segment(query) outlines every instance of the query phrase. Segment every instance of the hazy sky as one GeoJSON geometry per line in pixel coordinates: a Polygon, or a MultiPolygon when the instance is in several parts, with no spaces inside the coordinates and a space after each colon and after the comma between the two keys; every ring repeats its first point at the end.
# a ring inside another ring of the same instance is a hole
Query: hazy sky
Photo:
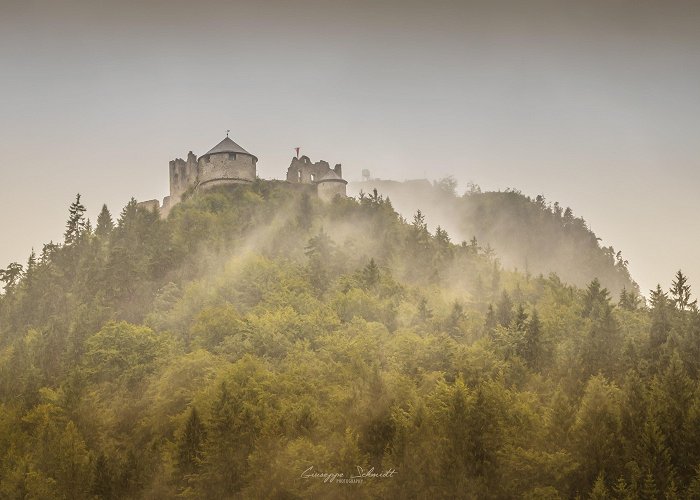
{"type": "Polygon", "coordinates": [[[355,180],[366,167],[378,178],[457,177],[462,191],[471,180],[486,190],[512,188],[572,207],[608,245],[622,251],[643,291],[660,282],[666,288],[678,267],[687,271],[700,293],[700,199],[697,195],[700,161],[700,2],[671,0],[479,1],[177,1],[62,1],[0,0],[0,267],[14,260],[25,262],[31,248],[61,238],[69,204],[79,191],[93,220],[104,201],[116,216],[131,196],[141,200],[166,196],[168,161],[193,150],[198,156],[220,141],[229,128],[233,139],[258,157],[259,176],[283,178],[295,145],[312,158],[343,163],[345,178],[355,180]]]}

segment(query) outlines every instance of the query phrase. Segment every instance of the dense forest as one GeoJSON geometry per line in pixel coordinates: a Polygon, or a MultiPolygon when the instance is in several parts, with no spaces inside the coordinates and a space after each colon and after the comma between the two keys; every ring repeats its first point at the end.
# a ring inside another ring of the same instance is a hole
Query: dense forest
{"type": "Polygon", "coordinates": [[[350,184],[350,191],[357,195],[360,190],[371,191],[374,187],[391,199],[396,210],[407,218],[419,209],[423,210],[430,228],[440,225],[454,236],[468,240],[475,236],[486,249],[493,250],[505,268],[516,268],[525,273],[535,274],[556,272],[560,279],[583,288],[595,277],[615,296],[624,289],[640,292],[628,271],[626,262],[621,253],[610,246],[601,246],[600,240],[582,217],[576,216],[571,208],[547,201],[542,194],[531,198],[512,188],[501,191],[482,191],[478,185],[469,184],[467,191],[460,196],[457,192],[457,182],[453,177],[448,177],[431,183],[427,181],[370,181],[350,184]]]}
{"type": "Polygon", "coordinates": [[[405,221],[385,198],[375,192],[322,205],[316,198],[274,182],[258,181],[251,186],[198,194],[177,206],[165,219],[130,202],[114,217],[105,206],[93,225],[78,197],[69,207],[64,242],[47,244],[24,263],[14,263],[0,272],[4,288],[0,301],[0,498],[63,499],[296,498],[653,499],[700,498],[700,314],[682,271],[643,302],[632,285],[613,294],[595,277],[579,288],[555,275],[504,270],[492,249],[476,240],[454,242],[443,228],[429,230],[422,212],[405,221]]]}

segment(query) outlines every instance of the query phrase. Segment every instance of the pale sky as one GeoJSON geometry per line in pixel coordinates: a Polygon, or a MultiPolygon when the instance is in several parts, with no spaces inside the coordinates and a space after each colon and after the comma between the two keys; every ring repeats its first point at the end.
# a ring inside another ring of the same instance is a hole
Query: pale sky
{"type": "Polygon", "coordinates": [[[69,203],[79,191],[93,221],[103,202],[116,216],[131,196],[144,200],[168,195],[167,162],[192,150],[199,156],[221,140],[229,128],[233,139],[259,158],[258,173],[263,178],[283,178],[296,145],[312,158],[343,164],[344,177],[354,181],[366,167],[377,177],[395,179],[457,177],[462,191],[471,180],[486,190],[512,188],[572,207],[607,244],[622,252],[643,292],[660,282],[667,288],[675,271],[682,267],[700,292],[700,197],[695,193],[700,177],[700,2],[673,0],[352,1],[184,1],[180,0],[60,1],[0,0],[0,267],[14,260],[24,263],[32,247],[61,240],[69,203]]]}

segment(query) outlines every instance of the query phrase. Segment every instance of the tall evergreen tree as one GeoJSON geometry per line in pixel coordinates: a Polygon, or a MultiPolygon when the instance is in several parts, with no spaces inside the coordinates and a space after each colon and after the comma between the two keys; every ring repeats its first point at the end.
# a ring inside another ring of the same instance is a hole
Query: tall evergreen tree
{"type": "Polygon", "coordinates": [[[5,282],[4,289],[6,293],[10,292],[15,286],[21,278],[23,271],[23,267],[20,263],[13,262],[5,269],[0,269],[0,281],[5,282]]]}
{"type": "Polygon", "coordinates": [[[78,192],[76,196],[76,200],[69,206],[69,217],[66,226],[66,230],[64,235],[65,243],[68,246],[72,245],[77,242],[86,230],[86,221],[84,215],[86,209],[80,201],[81,196],[78,192]]]}
{"type": "Polygon", "coordinates": [[[670,330],[672,325],[671,320],[671,302],[666,294],[657,283],[656,289],[650,291],[650,299],[652,322],[650,330],[650,345],[653,350],[666,342],[670,330]]]}
{"type": "Polygon", "coordinates": [[[602,287],[600,281],[595,277],[589,284],[584,294],[583,303],[583,308],[582,313],[584,317],[604,317],[610,311],[610,298],[608,290],[602,287]]]}
{"type": "Polygon", "coordinates": [[[102,208],[98,216],[97,221],[97,225],[95,231],[96,235],[101,238],[105,238],[110,235],[114,228],[114,223],[110,212],[106,204],[103,204],[102,208]]]}
{"type": "Polygon", "coordinates": [[[370,289],[374,287],[379,283],[380,277],[380,271],[373,257],[368,264],[363,268],[361,275],[362,280],[364,287],[370,289]]]}
{"type": "Polygon", "coordinates": [[[204,426],[195,407],[191,407],[190,412],[183,431],[178,441],[177,454],[177,465],[180,472],[184,477],[196,473],[200,466],[204,453],[204,448],[206,436],[206,431],[204,426]]]}
{"type": "Polygon", "coordinates": [[[536,370],[541,368],[543,353],[543,349],[541,335],[541,324],[537,310],[535,308],[525,330],[525,335],[522,356],[530,368],[536,370]]]}
{"type": "Polygon", "coordinates": [[[618,306],[622,309],[629,311],[633,311],[637,309],[639,305],[640,299],[638,295],[633,291],[628,291],[624,286],[619,297],[618,306]]]}
{"type": "Polygon", "coordinates": [[[671,300],[675,308],[680,311],[685,311],[689,309],[695,309],[697,305],[697,299],[691,301],[691,287],[687,282],[687,278],[680,269],[676,274],[670,290],[671,300]]]}
{"type": "Polygon", "coordinates": [[[496,315],[498,322],[501,326],[508,327],[512,321],[513,315],[513,304],[510,297],[508,293],[504,290],[502,293],[501,298],[497,305],[496,311],[496,315]]]}
{"type": "Polygon", "coordinates": [[[309,258],[308,266],[308,270],[311,281],[315,288],[321,292],[327,289],[330,270],[334,247],[333,241],[327,234],[322,227],[317,235],[310,239],[305,249],[305,255],[309,258]]]}

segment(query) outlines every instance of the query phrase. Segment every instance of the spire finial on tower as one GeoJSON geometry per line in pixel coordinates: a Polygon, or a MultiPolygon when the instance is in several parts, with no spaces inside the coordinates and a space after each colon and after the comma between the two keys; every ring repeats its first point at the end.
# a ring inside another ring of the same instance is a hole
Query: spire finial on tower
{"type": "Polygon", "coordinates": [[[226,131],[226,135],[227,139],[229,137],[230,129],[227,129],[226,131]]]}

